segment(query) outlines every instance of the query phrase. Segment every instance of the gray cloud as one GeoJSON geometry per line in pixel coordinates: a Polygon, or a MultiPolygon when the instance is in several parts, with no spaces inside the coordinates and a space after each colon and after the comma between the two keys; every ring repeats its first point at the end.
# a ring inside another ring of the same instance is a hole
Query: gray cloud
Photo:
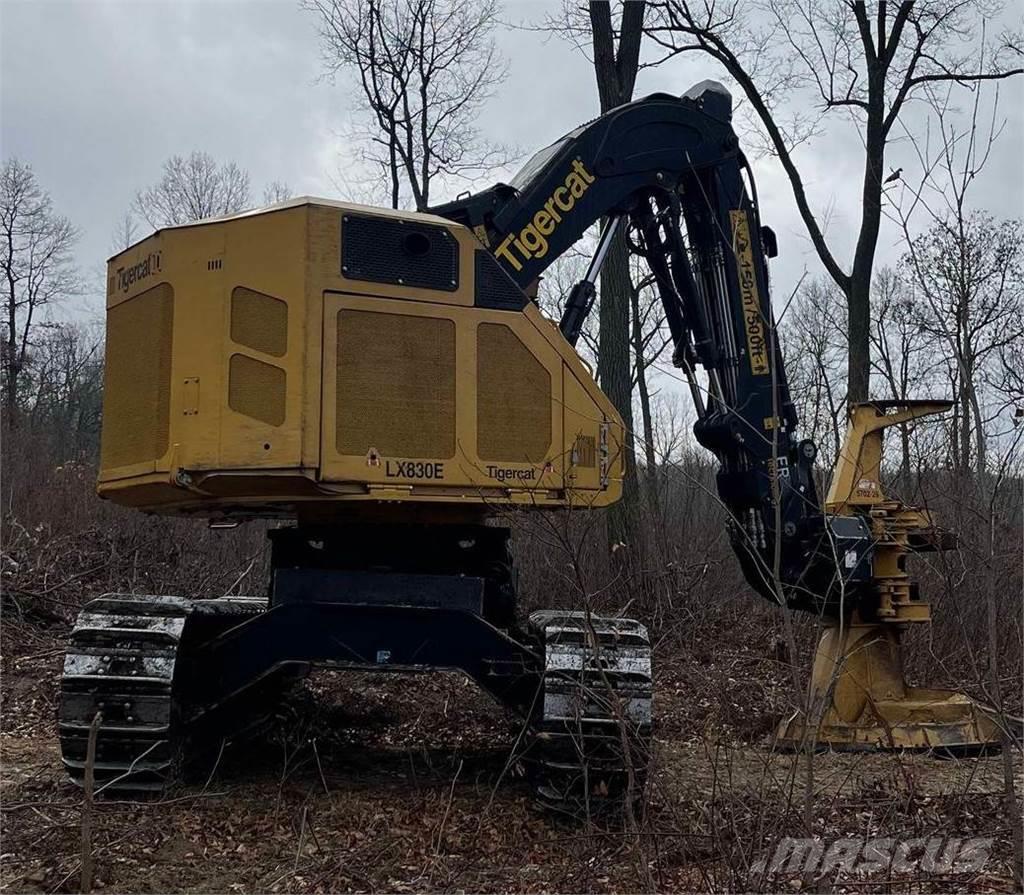
{"type": "MultiPolygon", "coordinates": [[[[324,81],[313,19],[290,0],[220,0],[216,2],[9,0],[3,4],[0,38],[0,142],[4,156],[16,155],[32,163],[56,204],[84,233],[77,253],[84,270],[97,271],[109,252],[113,230],[139,188],[155,180],[165,157],[201,148],[222,160],[234,160],[250,172],[256,201],[265,182],[286,180],[295,192],[346,198],[337,188],[361,180],[346,159],[344,135],[349,83],[324,81]]],[[[589,61],[567,44],[531,31],[508,29],[498,40],[510,63],[510,75],[480,121],[488,136],[532,152],[598,112],[589,61]]],[[[860,147],[855,130],[833,131],[799,156],[816,210],[831,209],[829,233],[844,264],[850,256],[858,215],[860,147]]],[[[1019,79],[1002,87],[1002,110],[1008,122],[995,154],[974,192],[975,204],[1003,217],[1022,213],[1021,147],[1024,142],[1024,86],[1019,79]]],[[[763,217],[779,232],[783,253],[774,271],[777,292],[788,293],[805,268],[815,275],[821,270],[807,243],[786,181],[773,160],[756,161],[763,217]]],[[[697,80],[718,75],[707,63],[690,57],[641,73],[636,92],[682,92],[697,80]]],[[[508,17],[538,22],[558,1],[509,4],[508,17]]],[[[893,166],[914,167],[909,146],[896,145],[889,154],[893,166]]],[[[881,260],[894,260],[898,253],[896,232],[883,233],[881,260]]],[[[88,307],[98,311],[102,300],[93,295],[88,307]]],[[[467,185],[449,184],[451,193],[467,185]]]]}

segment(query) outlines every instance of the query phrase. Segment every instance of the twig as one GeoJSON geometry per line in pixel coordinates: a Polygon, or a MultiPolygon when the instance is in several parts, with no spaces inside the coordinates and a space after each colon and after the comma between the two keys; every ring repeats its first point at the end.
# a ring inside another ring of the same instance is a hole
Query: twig
{"type": "Polygon", "coordinates": [[[460,759],[459,765],[453,778],[449,792],[448,798],[442,818],[438,828],[434,851],[435,856],[440,854],[441,845],[443,840],[444,831],[453,800],[455,787],[463,766],[463,760],[460,759]]]}
{"type": "Polygon", "coordinates": [[[158,740],[151,745],[144,751],[133,759],[127,770],[118,776],[111,779],[105,783],[97,790],[97,794],[101,793],[112,785],[130,777],[134,773],[136,765],[150,753],[159,746],[165,743],[167,740],[158,740]]]}
{"type": "Polygon", "coordinates": [[[303,846],[305,837],[306,824],[308,809],[308,805],[304,805],[303,808],[298,842],[294,859],[292,874],[297,873],[299,861],[303,846]]]}
{"type": "Polygon", "coordinates": [[[51,649],[37,654],[17,656],[14,660],[16,664],[38,659],[47,658],[57,655],[61,655],[66,651],[66,647],[62,646],[57,648],[51,649]]]}
{"type": "Polygon", "coordinates": [[[318,751],[316,738],[314,737],[311,742],[321,781],[326,795],[330,796],[330,790],[326,781],[318,751]]]}
{"type": "Polygon", "coordinates": [[[102,712],[96,712],[89,730],[84,777],[84,789],[81,819],[81,876],[80,891],[86,895],[92,891],[93,863],[93,855],[92,851],[94,778],[97,738],[102,719],[102,712]]]}
{"type": "Polygon", "coordinates": [[[199,794],[200,796],[206,793],[218,769],[225,747],[227,740],[222,737],[217,757],[203,786],[199,794]]]}

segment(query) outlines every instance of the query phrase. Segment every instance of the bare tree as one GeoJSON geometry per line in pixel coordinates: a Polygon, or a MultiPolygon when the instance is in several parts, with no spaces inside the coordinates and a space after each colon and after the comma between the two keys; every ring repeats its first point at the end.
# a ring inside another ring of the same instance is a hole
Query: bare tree
{"type": "Polygon", "coordinates": [[[693,459],[699,465],[708,466],[712,462],[699,446],[692,439],[692,428],[695,421],[695,410],[688,400],[677,392],[666,391],[663,395],[655,396],[652,401],[652,428],[656,455],[663,465],[669,466],[693,459]]]}
{"type": "Polygon", "coordinates": [[[152,186],[137,193],[132,208],[154,228],[182,224],[210,217],[234,213],[245,209],[250,201],[249,174],[233,162],[218,165],[214,158],[205,152],[194,151],[186,157],[175,155],[163,162],[163,172],[159,181],[152,186]]]}
{"type": "Polygon", "coordinates": [[[799,410],[803,432],[817,443],[826,467],[837,459],[845,424],[846,371],[845,362],[847,347],[844,328],[841,324],[842,297],[834,285],[824,278],[809,281],[797,292],[781,320],[780,335],[785,354],[791,394],[799,410]]]}
{"type": "Polygon", "coordinates": [[[274,180],[264,188],[262,196],[264,205],[271,205],[286,201],[292,198],[292,191],[290,187],[286,182],[274,180]]]}
{"type": "Polygon", "coordinates": [[[54,459],[62,462],[69,459],[94,459],[99,446],[103,372],[103,331],[98,326],[70,323],[59,323],[47,327],[39,339],[34,352],[31,391],[24,399],[24,414],[34,433],[47,434],[51,441],[54,459]]]}
{"type": "MultiPolygon", "coordinates": [[[[872,372],[884,382],[885,397],[902,400],[914,397],[929,368],[934,368],[934,357],[930,357],[930,343],[919,321],[910,285],[891,267],[883,267],[876,272],[873,289],[871,322],[872,372]]],[[[904,424],[899,427],[901,451],[900,480],[906,483],[911,471],[910,425],[904,424]]],[[[921,397],[944,397],[941,393],[921,397]]]]}
{"type": "Polygon", "coordinates": [[[975,212],[938,223],[911,242],[903,263],[912,273],[918,289],[917,313],[921,329],[941,346],[951,363],[956,402],[952,451],[954,465],[961,471],[975,470],[980,477],[986,469],[986,452],[990,412],[982,390],[986,374],[1004,350],[1024,339],[1024,245],[1024,223],[1016,220],[1000,221],[983,212],[975,212]]]}
{"type": "Polygon", "coordinates": [[[985,0],[904,0],[898,4],[877,3],[871,11],[863,1],[834,3],[829,0],[766,0],[756,3],[691,3],[686,0],[659,0],[646,31],[670,56],[696,52],[714,58],[741,90],[763,132],[767,150],[777,157],[787,176],[805,228],[824,267],[846,297],[849,336],[848,373],[850,400],[868,398],[870,370],[870,291],[881,222],[885,184],[899,178],[900,171],[886,172],[886,151],[906,106],[926,89],[941,85],[970,85],[1020,74],[1021,37],[1003,33],[996,49],[980,67],[963,48],[984,39],[984,22],[998,16],[1003,5],[985,0]],[[827,122],[837,118],[857,131],[848,144],[864,146],[860,220],[852,262],[844,266],[816,215],[794,153],[800,145],[813,143],[827,122]]]}
{"type": "MultiPolygon", "coordinates": [[[[990,157],[1003,125],[998,115],[999,84],[990,93],[993,101],[987,123],[982,122],[983,91],[976,88],[968,117],[955,108],[953,85],[938,83],[924,93],[939,138],[912,142],[921,168],[918,184],[905,183],[886,211],[901,225],[907,248],[901,262],[902,278],[913,286],[911,309],[925,338],[935,346],[939,369],[944,368],[955,397],[949,442],[951,464],[960,474],[954,504],[961,535],[972,549],[961,551],[960,562],[979,561],[967,575],[962,567],[946,571],[946,581],[969,580],[971,603],[985,606],[988,674],[975,665],[987,702],[1004,713],[1002,663],[1006,658],[1004,633],[1020,607],[1013,603],[1009,615],[1004,609],[1008,569],[1005,533],[1019,531],[1020,455],[1024,412],[1019,403],[1020,344],[1024,341],[1024,220],[1001,220],[970,207],[969,194],[990,157]],[[910,220],[922,210],[931,224],[915,236],[910,220]]],[[[1003,758],[1004,817],[1011,833],[1014,882],[1019,891],[1024,879],[1024,841],[1011,751],[1019,745],[1004,714],[999,726],[1003,758]]],[[[966,633],[970,655],[979,632],[966,633]]],[[[1019,655],[1019,628],[1014,643],[1019,655]]]]}
{"type": "Polygon", "coordinates": [[[79,276],[73,264],[72,249],[79,235],[70,221],[54,211],[51,198],[39,185],[31,166],[13,158],[4,163],[0,179],[0,269],[3,277],[3,308],[6,331],[2,347],[2,368],[5,397],[4,403],[8,420],[15,423],[32,348],[43,310],[50,304],[78,292],[80,288],[79,276]]]}
{"type": "Polygon", "coordinates": [[[120,253],[130,247],[140,238],[138,222],[130,211],[126,211],[117,223],[112,234],[110,250],[112,254],[120,253]]]}
{"type": "Polygon", "coordinates": [[[357,77],[359,92],[355,134],[359,138],[361,158],[387,178],[392,208],[398,208],[408,196],[417,209],[428,207],[435,178],[472,176],[507,161],[506,151],[484,139],[476,123],[481,107],[506,76],[506,66],[496,50],[493,35],[498,7],[497,0],[304,0],[303,6],[316,16],[320,31],[324,60],[329,72],[352,71],[357,77]]]}
{"type": "Polygon", "coordinates": [[[988,441],[1007,426],[997,421],[1015,406],[1002,389],[1014,348],[1024,337],[1024,262],[1024,220],[1000,220],[970,207],[969,194],[989,159],[1001,131],[998,86],[991,93],[991,109],[983,115],[983,91],[975,91],[969,116],[955,114],[953,89],[929,89],[927,97],[938,139],[915,143],[921,178],[913,184],[907,181],[887,212],[901,225],[907,249],[901,261],[902,278],[912,285],[911,305],[914,322],[931,343],[939,346],[955,405],[951,420],[950,456],[955,469],[980,475],[986,472],[988,441]],[[922,212],[929,224],[924,232],[915,234],[911,221],[922,212]]]}
{"type": "Polygon", "coordinates": [[[660,465],[655,443],[654,421],[649,370],[657,364],[671,344],[671,338],[666,328],[663,307],[651,276],[642,277],[635,271],[631,288],[631,335],[634,373],[632,383],[637,393],[643,426],[644,476],[647,487],[647,498],[649,506],[656,519],[661,518],[658,472],[660,465]]]}
{"type": "Polygon", "coordinates": [[[1008,411],[1012,416],[1014,426],[1020,426],[1024,419],[1024,342],[1018,341],[1005,346],[999,353],[998,362],[990,381],[993,388],[1003,402],[1003,411],[1008,411]]]}

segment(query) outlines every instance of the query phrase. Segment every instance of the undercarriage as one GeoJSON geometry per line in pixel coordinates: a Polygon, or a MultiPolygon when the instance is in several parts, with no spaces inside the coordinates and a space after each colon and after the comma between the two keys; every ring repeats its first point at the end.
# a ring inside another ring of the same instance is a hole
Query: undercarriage
{"type": "Polygon", "coordinates": [[[284,693],[312,667],[384,671],[451,669],[462,671],[519,717],[525,726],[517,756],[543,805],[575,813],[617,806],[642,794],[650,746],[652,684],[650,647],[645,628],[635,621],[551,610],[532,613],[526,626],[517,626],[515,580],[507,548],[508,530],[489,526],[364,525],[272,530],[271,583],[269,597],[193,600],[172,596],[107,595],[88,604],[77,619],[65,661],[60,712],[60,734],[64,763],[74,780],[84,779],[90,726],[100,713],[93,775],[99,791],[161,791],[178,780],[190,764],[254,733],[273,719],[284,693]]]}

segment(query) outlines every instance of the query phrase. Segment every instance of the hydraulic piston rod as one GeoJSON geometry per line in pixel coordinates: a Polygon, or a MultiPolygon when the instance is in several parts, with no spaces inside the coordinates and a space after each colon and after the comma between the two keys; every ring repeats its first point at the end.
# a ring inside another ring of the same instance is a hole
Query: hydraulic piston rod
{"type": "Polygon", "coordinates": [[[617,232],[622,219],[621,215],[609,218],[601,233],[597,247],[584,278],[575,284],[568,297],[559,327],[566,340],[575,347],[584,323],[588,316],[596,296],[596,282],[613,240],[617,232]]]}

